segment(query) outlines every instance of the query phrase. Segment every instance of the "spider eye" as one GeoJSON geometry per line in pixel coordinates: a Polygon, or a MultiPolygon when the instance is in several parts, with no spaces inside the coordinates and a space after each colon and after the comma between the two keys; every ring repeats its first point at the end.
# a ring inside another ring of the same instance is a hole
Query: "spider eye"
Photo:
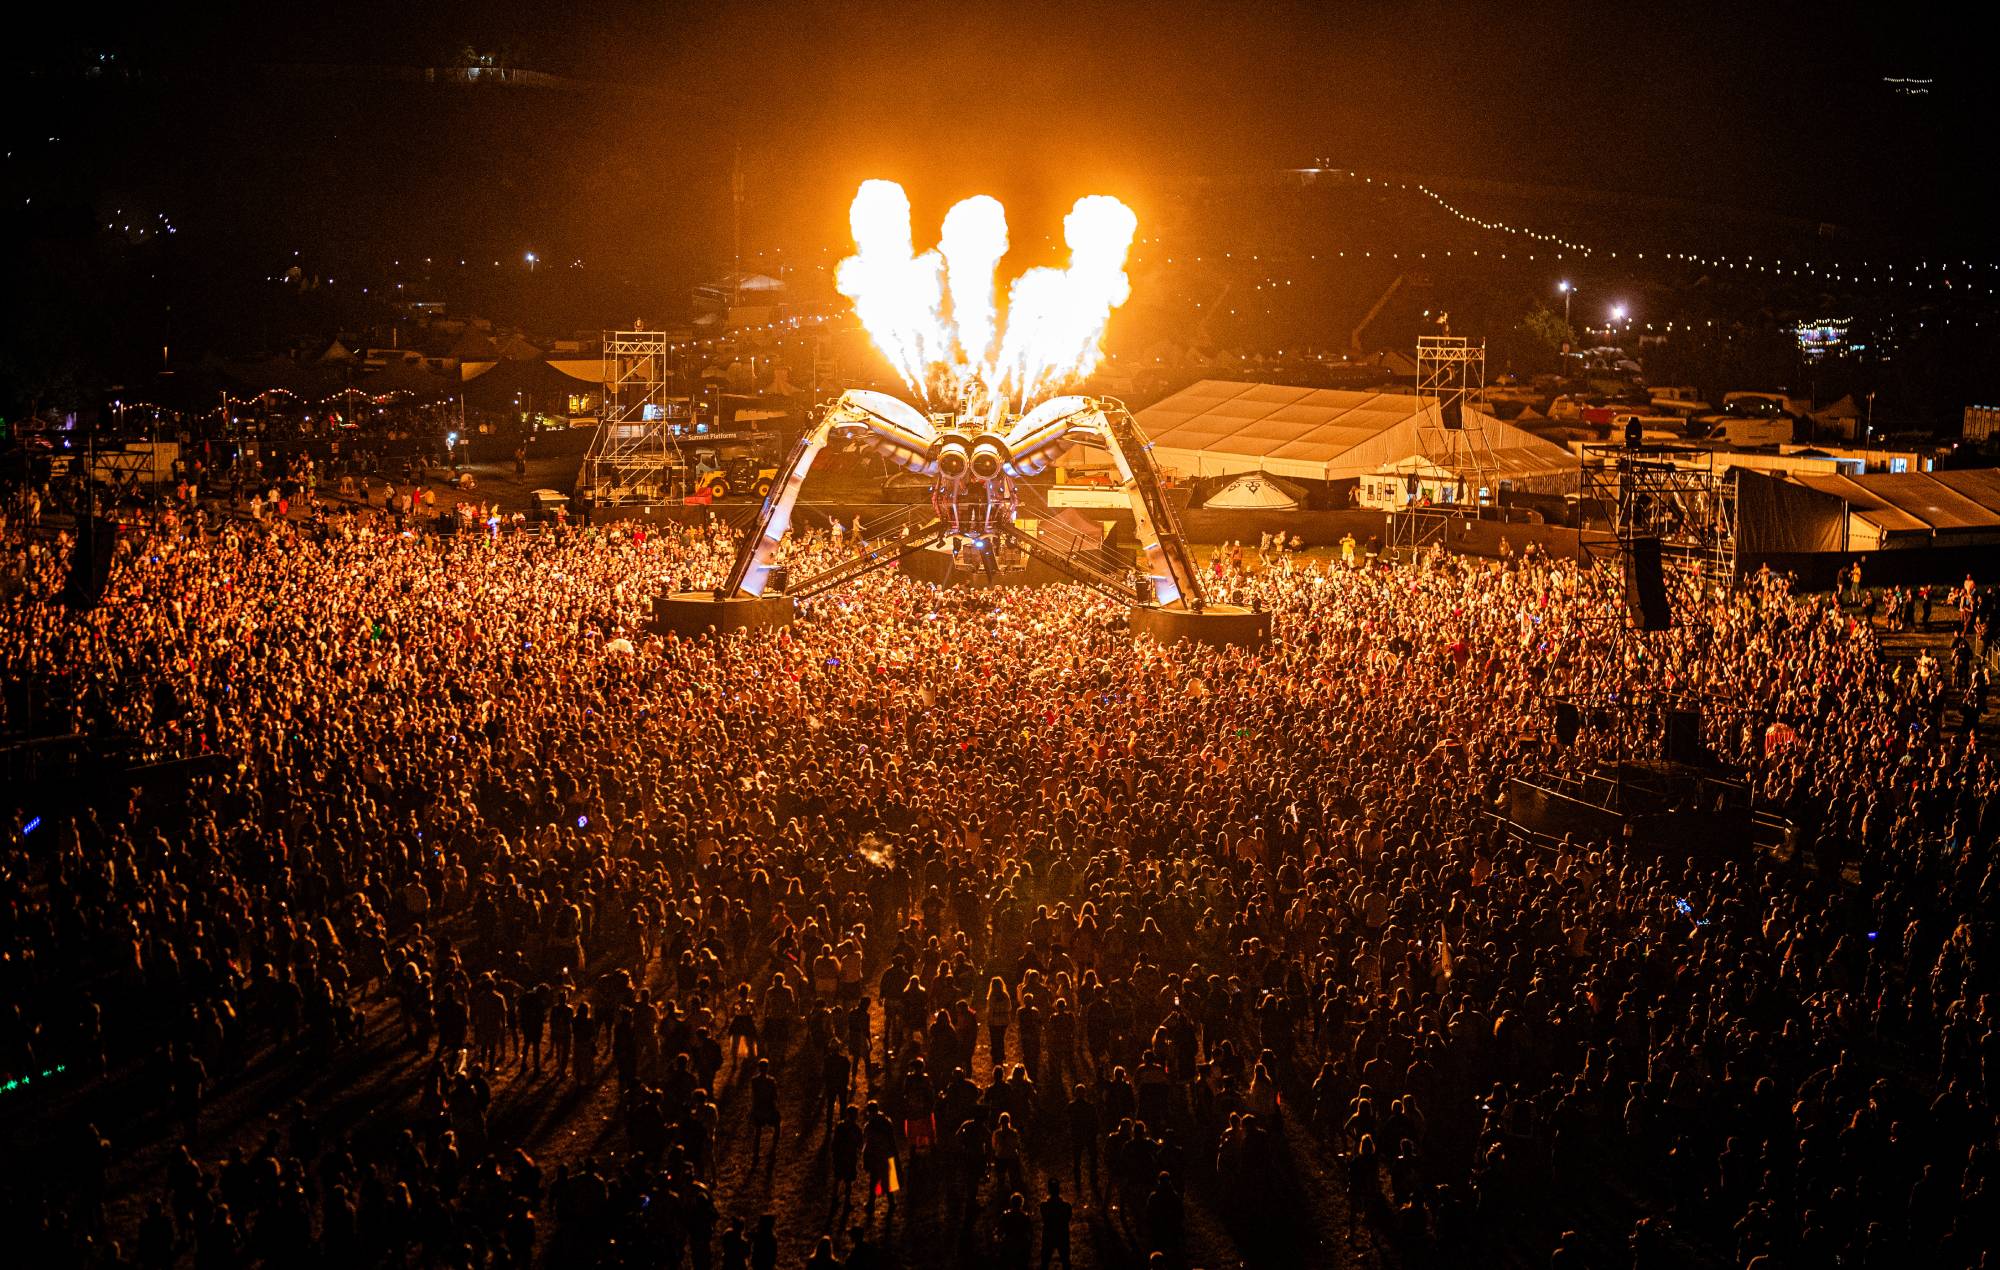
{"type": "Polygon", "coordinates": [[[1004,445],[996,438],[984,435],[973,444],[970,460],[971,475],[977,480],[988,481],[1000,475],[1006,462],[1007,456],[1004,445]]]}

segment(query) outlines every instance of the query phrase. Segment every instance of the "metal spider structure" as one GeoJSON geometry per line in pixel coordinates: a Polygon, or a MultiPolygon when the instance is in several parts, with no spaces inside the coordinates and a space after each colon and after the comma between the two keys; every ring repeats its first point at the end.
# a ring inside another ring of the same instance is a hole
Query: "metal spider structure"
{"type": "Polygon", "coordinates": [[[1026,554],[1125,603],[1201,614],[1206,601],[1176,513],[1164,493],[1146,438],[1123,406],[1113,400],[1071,394],[1047,399],[998,430],[948,414],[929,416],[898,398],[872,390],[848,390],[827,409],[791,450],[737,555],[717,599],[762,597],[803,484],[817,455],[833,440],[860,441],[905,470],[931,478],[929,505],[876,523],[848,561],[788,588],[793,595],[815,594],[950,538],[992,562],[995,543],[1010,542],[1026,554]],[[1017,521],[1022,480],[1045,471],[1063,451],[1079,443],[1108,451],[1133,512],[1142,561],[1135,578],[1107,568],[1058,531],[1017,521]]]}

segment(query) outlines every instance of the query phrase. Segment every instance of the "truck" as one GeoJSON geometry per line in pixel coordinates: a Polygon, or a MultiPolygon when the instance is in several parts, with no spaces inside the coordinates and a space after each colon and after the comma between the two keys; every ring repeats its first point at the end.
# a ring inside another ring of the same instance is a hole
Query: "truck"
{"type": "Polygon", "coordinates": [[[1691,386],[1655,386],[1650,389],[1650,404],[1655,412],[1689,418],[1712,412],[1711,404],[1700,398],[1698,390],[1691,386]]]}
{"type": "Polygon", "coordinates": [[[1732,446],[1743,448],[1788,444],[1795,439],[1795,421],[1788,399],[1780,393],[1740,391],[1725,393],[1721,413],[1701,415],[1691,421],[1690,435],[1720,438],[1732,446]]]}
{"type": "Polygon", "coordinates": [[[769,495],[777,474],[777,467],[766,455],[744,453],[721,456],[715,449],[701,448],[694,452],[691,493],[721,499],[739,495],[752,495],[761,500],[769,495]]]}

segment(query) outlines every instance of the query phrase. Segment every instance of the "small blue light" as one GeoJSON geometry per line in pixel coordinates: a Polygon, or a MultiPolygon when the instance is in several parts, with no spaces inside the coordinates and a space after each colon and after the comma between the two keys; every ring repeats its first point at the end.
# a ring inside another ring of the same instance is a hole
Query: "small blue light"
{"type": "Polygon", "coordinates": [[[24,836],[33,832],[41,826],[42,820],[41,816],[36,816],[27,822],[21,831],[24,836]]]}
{"type": "Polygon", "coordinates": [[[577,818],[577,827],[580,829],[587,828],[589,821],[588,815],[579,815],[577,818]]]}

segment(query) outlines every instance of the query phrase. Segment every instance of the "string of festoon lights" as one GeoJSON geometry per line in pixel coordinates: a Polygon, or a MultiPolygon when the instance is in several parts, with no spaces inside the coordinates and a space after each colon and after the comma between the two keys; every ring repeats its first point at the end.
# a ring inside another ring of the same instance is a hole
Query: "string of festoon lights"
{"type": "MultiPolygon", "coordinates": [[[[1966,260],[1922,260],[1907,264],[1867,261],[1833,264],[1710,253],[1668,251],[1651,253],[1654,260],[1768,276],[1977,295],[1996,295],[1996,287],[1949,276],[1952,270],[2000,273],[2000,263],[1979,263],[1966,260]]],[[[1292,171],[1346,178],[1384,189],[1416,192],[1461,222],[1492,233],[1503,234],[1556,248],[1553,259],[1567,259],[1569,253],[1588,258],[1620,259],[1621,253],[1538,229],[1479,216],[1455,204],[1424,183],[1368,176],[1354,170],[1316,167],[1292,171]]],[[[1465,252],[1335,251],[1330,258],[1386,259],[1395,261],[1482,256],[1475,248],[1465,252]]],[[[1166,257],[1165,264],[1206,263],[1208,256],[1166,257]]],[[[1647,252],[1626,252],[1625,259],[1647,260],[1647,252]]],[[[1268,285],[1292,285],[1289,279],[1265,279],[1268,285]]],[[[1159,239],[1140,239],[1139,246],[1158,245],[1159,239]]],[[[1490,253],[1502,261],[1511,258],[1508,252],[1490,253]]],[[[1540,253],[1530,253],[1524,259],[1537,262],[1540,253]]],[[[1220,259],[1234,259],[1236,254],[1224,252],[1220,259]]]]}
{"type": "MultiPolygon", "coordinates": [[[[1672,251],[1655,254],[1659,259],[1711,268],[1757,272],[1768,276],[1813,278],[1848,283],[1978,292],[1976,285],[1956,282],[1948,277],[1917,277],[1912,274],[1934,275],[1954,268],[1990,272],[2000,268],[1992,263],[1978,265],[1966,260],[1933,262],[1925,259],[1904,267],[1899,276],[1895,263],[1876,264],[1868,261],[1844,265],[1824,265],[1771,258],[1760,260],[1755,255],[1729,256],[1672,251]]],[[[1599,254],[1598,248],[1532,229],[1478,217],[1453,204],[1427,185],[1395,182],[1400,188],[1417,190],[1450,215],[1483,229],[1555,244],[1589,257],[1599,254]]],[[[1645,260],[1645,253],[1633,253],[1633,259],[1645,260]]],[[[1986,286],[1983,294],[1994,295],[1994,287],[1986,286]]],[[[1616,260],[1618,251],[1602,253],[1616,260]]],[[[1365,183],[1376,184],[1373,178],[1362,177],[1365,183]]]]}
{"type": "MultiPolygon", "coordinates": [[[[218,415],[226,416],[229,409],[268,404],[267,398],[286,397],[299,406],[319,407],[345,402],[351,407],[363,404],[378,407],[386,406],[403,397],[415,398],[417,394],[409,389],[395,389],[376,394],[366,393],[358,389],[341,389],[313,400],[284,387],[273,387],[249,396],[237,397],[223,391],[221,404],[195,415],[199,420],[218,415]]],[[[127,408],[148,408],[159,410],[166,408],[144,403],[125,403],[127,408]]]]}

